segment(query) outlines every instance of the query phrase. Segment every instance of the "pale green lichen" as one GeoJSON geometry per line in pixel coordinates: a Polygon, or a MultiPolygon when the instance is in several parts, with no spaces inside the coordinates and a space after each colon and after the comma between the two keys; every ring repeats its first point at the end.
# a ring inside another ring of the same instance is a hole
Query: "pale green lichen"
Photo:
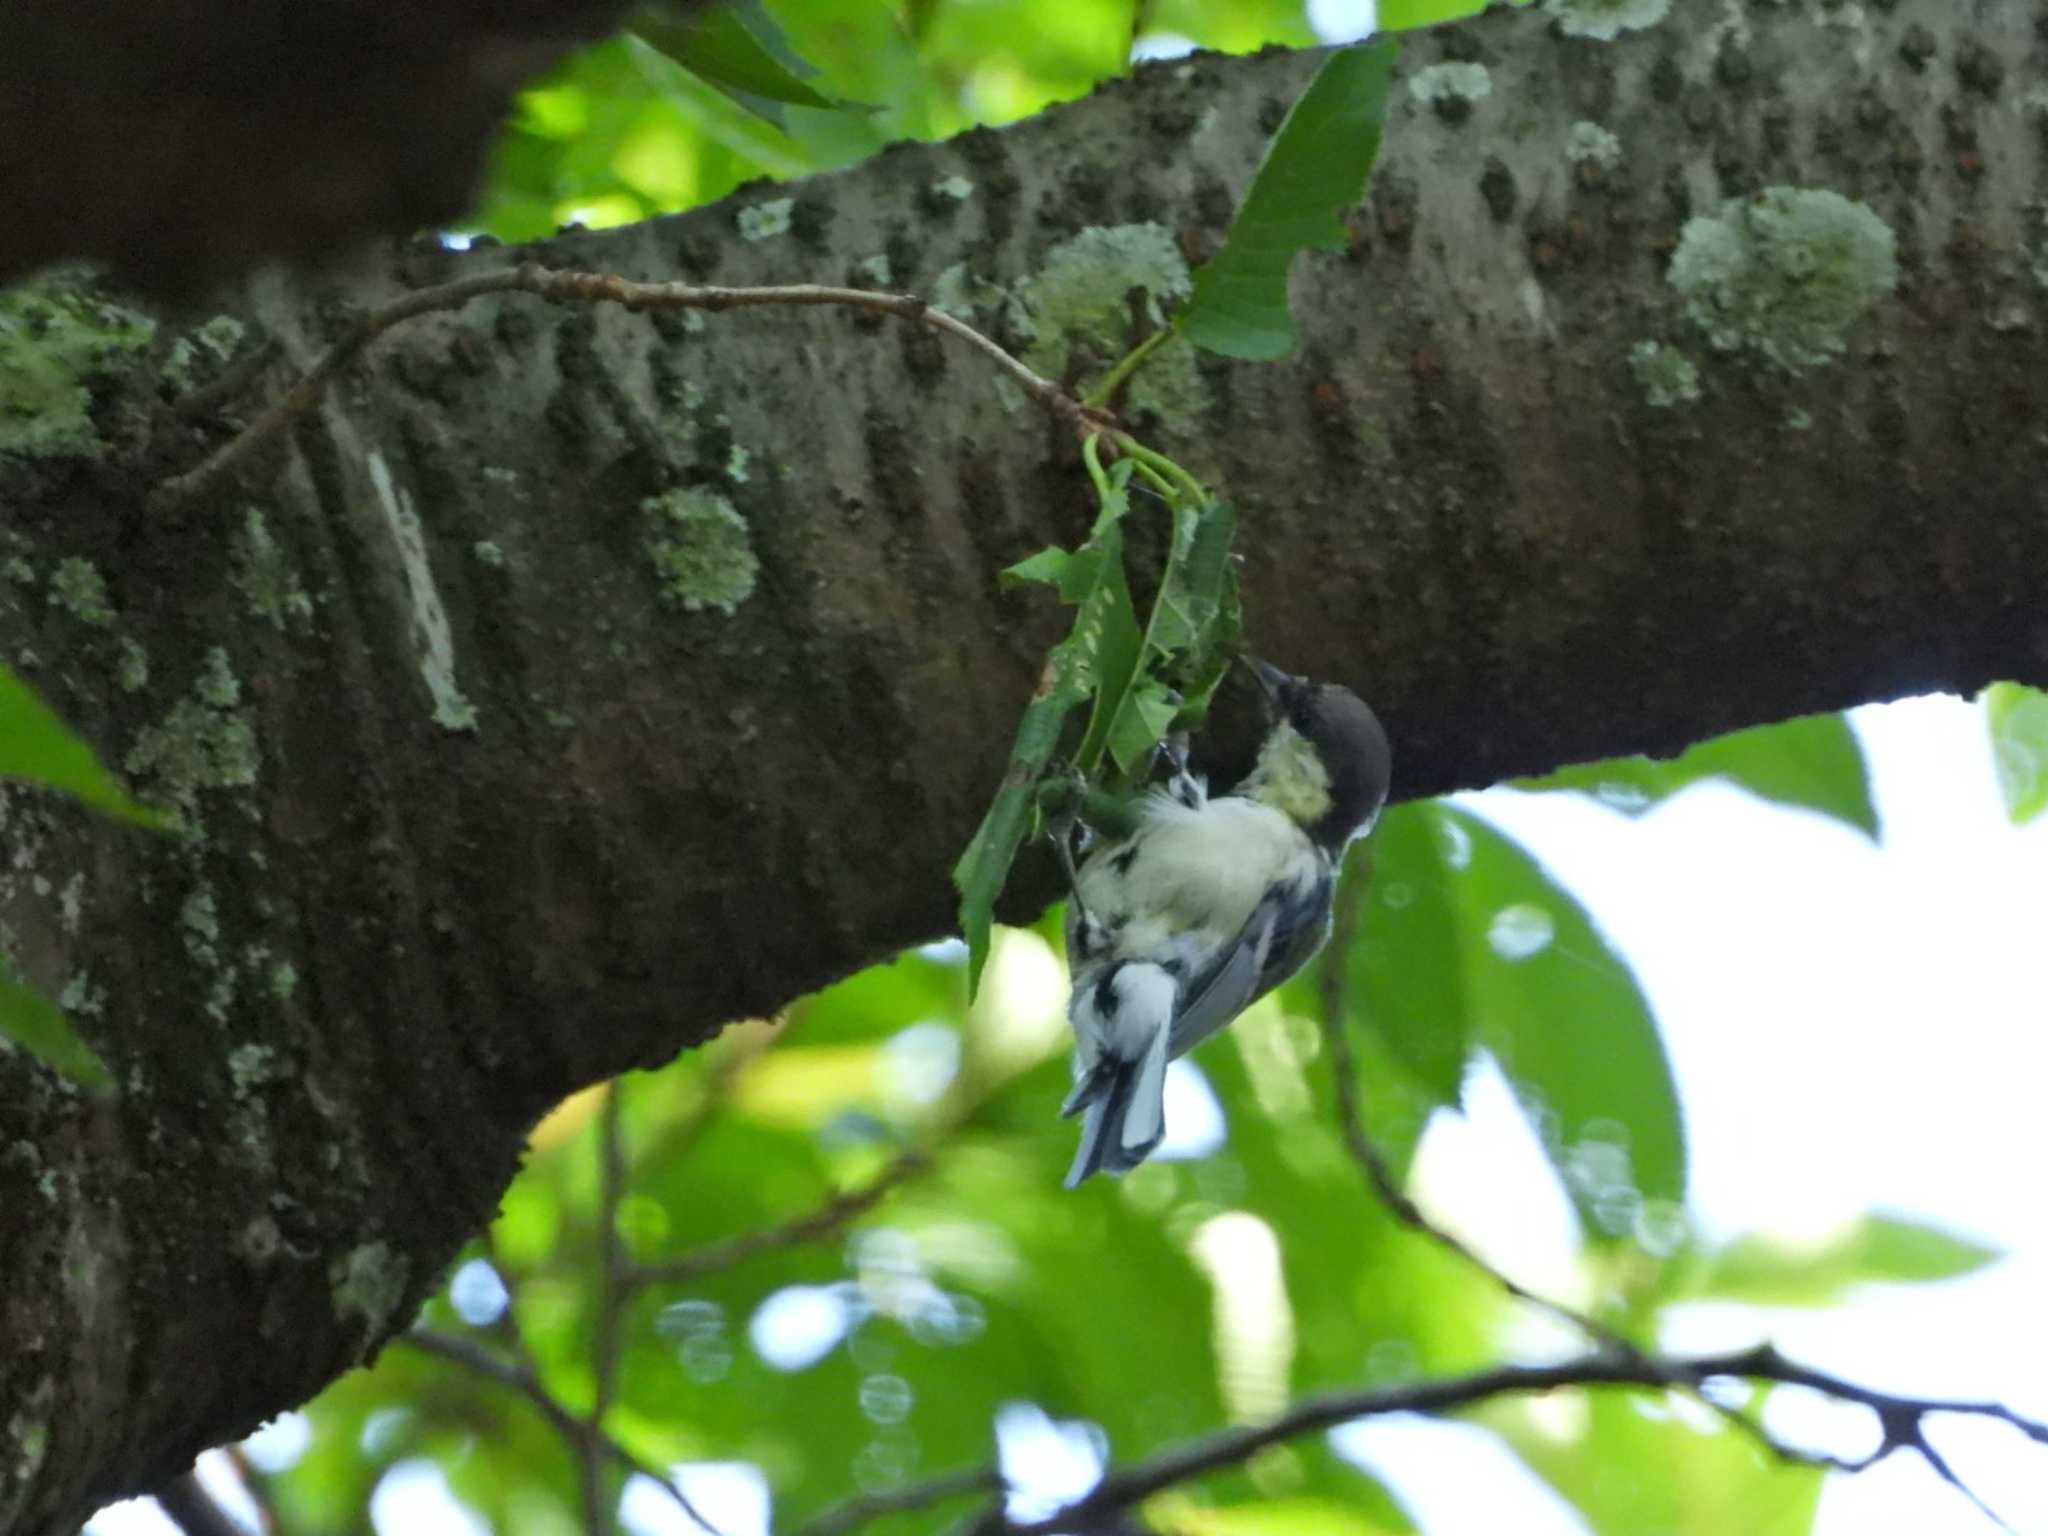
{"type": "Polygon", "coordinates": [[[686,489],[648,498],[640,504],[652,527],[646,544],[665,598],[691,611],[713,607],[729,615],[754,592],[759,567],[746,521],[724,496],[699,489],[686,489]]]}
{"type": "Polygon", "coordinates": [[[1615,168],[1622,158],[1621,144],[1617,136],[1597,122],[1582,119],[1574,123],[1568,131],[1565,150],[1567,159],[1575,164],[1589,164],[1604,170],[1615,168]]]}
{"type": "Polygon", "coordinates": [[[1819,366],[1844,351],[1849,329],[1880,296],[1895,290],[1899,276],[1894,232],[1874,211],[1831,190],[1773,186],[1754,195],[1725,202],[1715,216],[1690,219],[1670,263],[1668,279],[1684,299],[1686,312],[1718,350],[1750,350],[1788,372],[1819,366]]]}
{"type": "Polygon", "coordinates": [[[960,320],[972,322],[978,310],[994,311],[1002,307],[1009,299],[1007,291],[999,285],[973,276],[964,262],[953,264],[942,271],[934,281],[929,300],[932,308],[960,320]]]}
{"type": "Polygon", "coordinates": [[[749,241],[758,241],[782,235],[791,228],[794,198],[780,198],[740,208],[736,215],[736,226],[741,237],[749,241]]]}
{"type": "Polygon", "coordinates": [[[1416,101],[1430,105],[1445,101],[1474,101],[1490,96],[1492,88],[1490,72],[1485,65],[1474,62],[1441,62],[1418,70],[1408,78],[1408,91],[1416,101]]]}
{"type": "MultiPolygon", "coordinates": [[[[1166,328],[1168,304],[1184,299],[1192,290],[1191,274],[1174,233],[1158,223],[1089,228],[1050,249],[1042,269],[1019,282],[1010,315],[1012,326],[1031,339],[1023,355],[1028,365],[1047,377],[1068,378],[1071,364],[1084,358],[1097,376],[1115,364],[1133,346],[1131,293],[1142,293],[1141,318],[1154,332],[1166,328]]],[[[1171,421],[1199,415],[1210,399],[1192,345],[1177,335],[1155,349],[1131,379],[1124,401],[1132,411],[1152,411],[1171,421]]]]}
{"type": "Polygon", "coordinates": [[[477,729],[479,716],[475,705],[457,688],[446,693],[437,695],[432,719],[442,728],[452,732],[472,732],[477,729]]]}
{"type": "Polygon", "coordinates": [[[483,565],[494,568],[501,568],[505,565],[506,556],[501,546],[490,540],[478,540],[473,546],[473,555],[483,565]]]}
{"type": "Polygon", "coordinates": [[[211,891],[202,887],[189,895],[181,906],[179,919],[187,951],[196,962],[209,968],[216,966],[219,960],[217,945],[220,934],[217,902],[211,891]]]}
{"type": "Polygon", "coordinates": [[[1653,407],[1667,408],[1697,400],[1700,396],[1698,368],[1681,350],[1656,340],[1641,340],[1630,350],[1629,359],[1631,370],[1648,403],[1653,407]]]}
{"type": "Polygon", "coordinates": [[[120,651],[116,675],[117,684],[125,693],[135,693],[146,687],[149,679],[149,660],[146,648],[133,637],[125,636],[120,639],[120,651]]]}
{"type": "Polygon", "coordinates": [[[328,1270],[333,1310],[339,1319],[359,1318],[365,1326],[365,1345],[381,1334],[403,1300],[410,1271],[410,1260],[381,1241],[359,1245],[331,1262],[328,1270]]]}
{"type": "Polygon", "coordinates": [[[85,289],[83,275],[73,270],[52,273],[0,293],[0,455],[31,457],[91,456],[103,446],[91,416],[90,382],[115,370],[124,357],[145,347],[155,333],[156,321],[139,312],[94,296],[85,289]]]}
{"type": "Polygon", "coordinates": [[[246,332],[242,322],[229,314],[218,314],[179,338],[170,351],[163,367],[163,377],[178,394],[188,393],[202,381],[202,377],[215,371],[232,357],[246,332]]]}
{"type": "Polygon", "coordinates": [[[101,1017],[105,1012],[106,992],[92,983],[89,973],[79,972],[68,978],[56,999],[59,1008],[70,1017],[101,1017]]]}
{"type": "Polygon", "coordinates": [[[7,580],[20,585],[34,584],[37,575],[32,564],[24,558],[17,555],[9,557],[0,568],[0,572],[7,580]]]}
{"type": "Polygon", "coordinates": [[[964,201],[975,191],[975,183],[963,175],[955,174],[930,182],[930,191],[936,196],[947,198],[956,201],[964,201]]]}
{"type": "Polygon", "coordinates": [[[1626,31],[1647,29],[1664,20],[1670,11],[1670,0],[1546,0],[1545,10],[1557,20],[1561,31],[1568,35],[1581,36],[1601,41],[1610,41],[1626,31]]]}
{"type": "Polygon", "coordinates": [[[735,484],[745,484],[749,478],[749,468],[752,457],[751,452],[741,444],[734,443],[729,451],[725,466],[725,476],[735,484]]]}
{"type": "Polygon", "coordinates": [[[256,1042],[246,1042],[229,1051],[226,1062],[236,1098],[245,1098],[254,1090],[283,1075],[282,1066],[275,1047],[256,1042]]]}
{"type": "Polygon", "coordinates": [[[86,625],[102,628],[110,626],[116,617],[103,576],[89,560],[75,556],[61,560],[51,575],[49,603],[63,608],[86,625]]]}
{"type": "Polygon", "coordinates": [[[223,647],[215,646],[208,649],[195,688],[195,693],[202,702],[220,710],[232,709],[240,702],[241,690],[223,647]]]}
{"type": "Polygon", "coordinates": [[[269,969],[267,981],[268,989],[275,1000],[281,1002],[288,1001],[295,993],[298,983],[298,972],[296,967],[289,959],[279,959],[272,963],[269,969]]]}
{"type": "Polygon", "coordinates": [[[855,270],[876,286],[882,288],[891,287],[895,281],[892,264],[887,253],[883,252],[865,258],[855,264],[855,270]]]}
{"type": "Polygon", "coordinates": [[[312,600],[303,589],[283,549],[269,531],[261,509],[248,507],[231,551],[230,582],[247,600],[250,612],[282,632],[291,622],[308,623],[314,614],[312,600]]]}
{"type": "Polygon", "coordinates": [[[154,798],[178,810],[187,820],[187,830],[195,830],[200,791],[249,787],[256,782],[260,758],[253,727],[238,703],[241,690],[227,667],[224,651],[214,648],[192,693],[178,701],[161,721],[142,730],[123,762],[127,772],[143,783],[154,798]]]}

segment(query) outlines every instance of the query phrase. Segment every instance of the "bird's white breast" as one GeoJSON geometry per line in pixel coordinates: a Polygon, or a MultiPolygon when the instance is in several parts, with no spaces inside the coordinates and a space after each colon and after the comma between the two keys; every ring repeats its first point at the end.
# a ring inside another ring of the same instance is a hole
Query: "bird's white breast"
{"type": "Polygon", "coordinates": [[[1315,880],[1319,872],[1317,854],[1302,829],[1279,810],[1245,798],[1228,795],[1191,808],[1163,795],[1146,800],[1138,831],[1125,842],[1096,849],[1079,874],[1079,890],[1092,915],[1112,927],[1111,952],[1115,957],[1164,957],[1177,950],[1203,951],[1236,935],[1267,891],[1276,884],[1315,880]]]}

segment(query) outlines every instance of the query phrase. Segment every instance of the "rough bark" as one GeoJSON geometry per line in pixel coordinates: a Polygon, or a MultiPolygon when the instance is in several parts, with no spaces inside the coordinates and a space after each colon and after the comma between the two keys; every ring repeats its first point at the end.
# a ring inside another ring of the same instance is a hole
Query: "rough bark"
{"type": "MultiPolygon", "coordinates": [[[[26,793],[7,797],[6,939],[31,979],[69,994],[123,1092],[89,1103],[16,1055],[0,1057],[0,1529],[55,1531],[309,1393],[387,1336],[495,1202],[532,1117],[572,1088],[670,1052],[949,926],[948,868],[986,800],[1055,620],[1039,597],[998,592],[995,569],[1084,527],[1090,513],[1070,439],[996,390],[984,362],[917,329],[813,310],[683,322],[501,297],[387,337],[256,481],[171,517],[146,512],[144,494],[228,430],[175,415],[148,350],[95,386],[101,453],[0,466],[15,578],[0,612],[6,652],[147,791],[182,791],[198,836],[151,840],[26,793]],[[729,616],[662,597],[650,496],[718,493],[746,518],[759,582],[729,616]],[[111,589],[111,623],[78,600],[74,557],[91,558],[111,589]]],[[[1608,47],[1521,14],[1419,40],[1403,68],[1484,62],[1491,94],[1431,104],[1400,93],[1376,190],[1348,252],[1306,260],[1295,287],[1306,343],[1282,365],[1190,364],[1179,413],[1132,412],[1151,439],[1226,487],[1242,511],[1247,604],[1257,645],[1295,668],[1352,682],[1383,710],[1410,797],[1910,691],[2042,676],[2048,525],[2041,508],[2041,63],[2029,7],[1908,0],[1863,10],[1699,7],[1608,47]],[[1665,274],[1687,218],[1775,184],[1831,187],[1869,202],[1898,234],[1902,276],[1827,366],[1799,375],[1702,343],[1665,274]],[[1700,364],[1701,401],[1653,407],[1628,358],[1643,339],[1683,345],[1700,364]],[[1565,154],[1574,122],[1604,123],[1624,152],[1611,169],[1565,154]]],[[[929,293],[955,264],[1016,294],[1090,228],[1158,220],[1188,249],[1215,240],[1310,57],[1170,64],[1012,130],[893,150],[846,174],[528,253],[543,261],[726,283],[874,280],[929,293]]],[[[352,315],[412,286],[508,259],[414,247],[317,290],[276,277],[252,285],[240,314],[301,364],[352,315]]],[[[1113,356],[1128,338],[1072,336],[1073,348],[1113,356]]],[[[984,291],[984,323],[1014,326],[1015,309],[984,291]]]]}

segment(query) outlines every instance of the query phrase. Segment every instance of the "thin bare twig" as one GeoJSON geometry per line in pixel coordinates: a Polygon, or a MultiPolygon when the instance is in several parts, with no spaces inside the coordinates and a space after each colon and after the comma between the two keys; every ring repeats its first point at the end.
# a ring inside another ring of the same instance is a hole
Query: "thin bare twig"
{"type": "Polygon", "coordinates": [[[607,1085],[600,1109],[597,1142],[600,1187],[598,1206],[600,1265],[598,1309],[592,1347],[594,1387],[591,1407],[585,1418],[589,1433],[582,1439],[581,1479],[587,1524],[595,1536],[608,1536],[613,1527],[612,1508],[605,1486],[604,1459],[595,1447],[603,1432],[603,1423],[615,1393],[618,1373],[622,1316],[628,1297],[625,1281],[626,1258],[618,1229],[618,1211],[626,1181],[619,1132],[624,1078],[617,1078],[607,1085]]]}
{"type": "Polygon", "coordinates": [[[236,399],[251,386],[263,370],[279,359],[281,351],[274,339],[265,338],[230,360],[215,379],[172,400],[170,410],[181,420],[197,420],[212,414],[236,399]]]}
{"type": "Polygon", "coordinates": [[[1331,1062],[1339,1124],[1349,1153],[1363,1171],[1380,1201],[1402,1225],[1434,1242],[1490,1278],[1509,1296],[1570,1326],[1605,1350],[1626,1356],[1639,1356],[1639,1347],[1620,1332],[1566,1304],[1530,1290],[1489,1263],[1460,1238],[1434,1223],[1403,1190],[1366,1127],[1357,1084],[1357,1068],[1346,1027],[1345,968],[1341,960],[1355,935],[1361,894],[1370,882],[1361,875],[1341,883],[1321,984],[1324,1031],[1331,1062]]]}
{"type": "Polygon", "coordinates": [[[832,1234],[870,1210],[899,1185],[930,1170],[930,1154],[918,1149],[901,1153],[879,1176],[861,1188],[837,1194],[813,1211],[778,1226],[741,1233],[684,1253],[674,1259],[636,1266],[627,1277],[632,1285],[676,1284],[731,1267],[760,1253],[799,1245],[832,1234]]]}
{"type": "Polygon", "coordinates": [[[526,263],[471,275],[404,295],[366,316],[315,361],[290,389],[236,436],[192,470],[161,483],[150,502],[158,512],[174,511],[199,499],[282,438],[319,403],[333,380],[376,339],[404,321],[429,313],[460,308],[474,298],[493,293],[523,292],[557,303],[616,303],[631,310],[690,309],[715,311],[772,306],[857,308],[929,326],[981,350],[1017,385],[1083,436],[1114,425],[1109,414],[1083,405],[972,326],[912,295],[806,284],[738,288],[634,281],[603,272],[555,270],[526,263]]]}
{"type": "Polygon", "coordinates": [[[878,1518],[921,1508],[964,1494],[1001,1491],[1005,1484],[998,1468],[990,1465],[963,1469],[898,1489],[860,1496],[843,1502],[796,1529],[791,1536],[840,1536],[878,1518]]]}
{"type": "Polygon", "coordinates": [[[1861,1470],[1904,1448],[1918,1451],[1938,1473],[1983,1509],[1983,1502],[1957,1479],[1925,1441],[1925,1421],[1936,1414],[1981,1417],[2008,1424],[2038,1443],[2048,1446],[2048,1426],[1995,1402],[1897,1397],[1788,1360],[1767,1344],[1733,1352],[1672,1357],[1600,1350],[1573,1360],[1541,1365],[1502,1366],[1448,1379],[1319,1396],[1302,1401],[1269,1422],[1220,1431],[1114,1471],[1086,1495],[1041,1520],[1012,1522],[1000,1506],[992,1507],[973,1528],[975,1536],[1051,1536],[1057,1532],[1089,1531],[1163,1490],[1244,1462],[1266,1447],[1355,1420],[1399,1413],[1442,1414],[1499,1398],[1600,1386],[1695,1391],[1720,1378],[1805,1387],[1870,1409],[1878,1418],[1882,1442],[1869,1456],[1860,1459],[1812,1458],[1848,1471],[1861,1470]]]}
{"type": "Polygon", "coordinates": [[[642,1460],[617,1441],[575,1414],[550,1392],[531,1367],[503,1360],[461,1338],[422,1327],[398,1335],[395,1341],[449,1361],[508,1388],[525,1398],[574,1447],[592,1445],[622,1468],[654,1480],[687,1517],[712,1536],[719,1536],[719,1528],[704,1516],[669,1476],[642,1460]]]}

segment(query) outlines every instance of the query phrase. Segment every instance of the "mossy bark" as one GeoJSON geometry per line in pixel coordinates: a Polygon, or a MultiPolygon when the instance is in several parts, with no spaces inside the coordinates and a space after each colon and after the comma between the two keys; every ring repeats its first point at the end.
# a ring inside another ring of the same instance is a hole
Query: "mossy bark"
{"type": "MultiPolygon", "coordinates": [[[[413,322],[379,343],[259,478],[172,516],[147,511],[147,491],[222,439],[227,418],[179,416],[148,353],[92,385],[102,455],[0,465],[7,522],[0,648],[143,789],[180,804],[186,835],[153,840],[23,792],[8,794],[1,936],[32,980],[83,999],[77,1020],[117,1073],[120,1097],[88,1103],[15,1054],[0,1069],[0,1529],[55,1532],[306,1395],[388,1335],[496,1201],[532,1119],[570,1089],[672,1052],[950,925],[947,872],[992,788],[1056,620],[1037,595],[998,592],[999,567],[1085,529],[1093,510],[1071,439],[998,388],[984,360],[915,328],[812,309],[682,320],[505,297],[413,322]],[[680,489],[722,498],[746,523],[754,585],[730,613],[666,596],[645,505],[680,489]],[[46,588],[74,557],[103,575],[114,622],[90,624],[46,588]]],[[[1356,686],[1384,715],[1409,797],[1912,691],[2048,677],[2048,519],[2044,514],[2041,78],[2030,9],[1901,0],[1848,38],[1824,8],[1756,9],[1739,36],[1707,5],[1607,47],[1523,13],[1417,39],[1406,64],[1483,63],[1492,89],[1454,111],[1401,92],[1375,192],[1347,252],[1305,259],[1295,282],[1306,345],[1280,365],[1199,362],[1196,415],[1134,424],[1228,493],[1240,512],[1251,637],[1267,656],[1356,686]],[[1826,186],[1869,204],[1897,235],[1901,273],[1826,367],[1793,375],[1705,343],[1664,275],[1687,218],[1769,185],[1826,186]],[[1653,405],[1629,359],[1645,340],[1683,349],[1698,367],[1699,400],[1653,405]],[[1619,139],[1616,164],[1570,155],[1589,121],[1619,139]]],[[[984,324],[1015,327],[1012,293],[1085,228],[1158,221],[1189,251],[1218,240],[1270,127],[1314,58],[1174,62],[1012,130],[893,150],[850,172],[797,185],[785,233],[742,239],[741,213],[768,193],[627,230],[567,236],[519,255],[646,278],[859,282],[883,255],[897,287],[981,295],[984,324]]],[[[251,282],[236,316],[301,366],[353,316],[409,288],[512,259],[415,245],[343,278],[251,282]]],[[[1135,337],[1074,336],[1062,357],[1109,362],[1135,337]]],[[[1051,889],[1027,869],[1018,911],[1051,889]]]]}

